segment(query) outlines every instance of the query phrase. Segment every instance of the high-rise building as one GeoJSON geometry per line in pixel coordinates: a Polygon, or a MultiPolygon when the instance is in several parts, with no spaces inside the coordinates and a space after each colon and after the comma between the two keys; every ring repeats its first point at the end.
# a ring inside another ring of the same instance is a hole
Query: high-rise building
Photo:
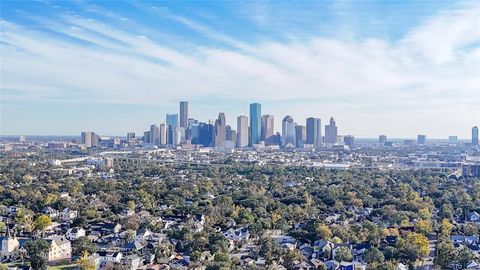
{"type": "Polygon", "coordinates": [[[316,118],[310,117],[306,119],[306,131],[307,135],[306,139],[306,143],[314,146],[315,147],[319,147],[322,145],[321,134],[321,122],[320,118],[316,118]]]}
{"type": "Polygon", "coordinates": [[[227,125],[226,130],[226,141],[229,141],[234,148],[236,144],[236,131],[232,129],[230,125],[227,125]]]}
{"type": "Polygon", "coordinates": [[[159,144],[161,145],[165,145],[166,143],[166,125],[164,124],[160,124],[159,129],[159,144]]]}
{"type": "Polygon", "coordinates": [[[146,143],[151,143],[150,140],[150,131],[145,131],[143,137],[143,142],[146,143]]]}
{"type": "Polygon", "coordinates": [[[426,143],[426,135],[417,135],[417,144],[420,145],[425,145],[426,143]]]}
{"type": "Polygon", "coordinates": [[[325,143],[328,144],[335,144],[337,141],[337,128],[336,123],[333,117],[331,117],[328,125],[325,126],[325,143]]]}
{"type": "Polygon", "coordinates": [[[227,128],[225,114],[223,113],[219,113],[218,119],[216,120],[215,125],[215,140],[214,138],[215,145],[216,147],[223,146],[226,140],[226,126],[227,128]]]}
{"type": "Polygon", "coordinates": [[[199,134],[198,138],[192,140],[192,143],[197,144],[203,145],[205,147],[209,147],[213,146],[214,140],[214,127],[213,125],[209,123],[199,122],[199,134]]]}
{"type": "Polygon", "coordinates": [[[385,135],[379,135],[378,143],[381,144],[385,144],[387,141],[387,136],[385,135]]]}
{"type": "Polygon", "coordinates": [[[303,146],[306,140],[306,127],[302,125],[296,125],[295,128],[295,135],[296,141],[295,146],[298,148],[304,147],[303,146]]]}
{"type": "Polygon", "coordinates": [[[166,116],[166,120],[167,138],[167,144],[173,144],[176,127],[178,127],[178,114],[167,114],[166,116]]]}
{"type": "Polygon", "coordinates": [[[188,102],[186,101],[181,101],[180,104],[180,110],[179,108],[180,114],[180,127],[182,127],[186,130],[188,127],[188,102]]]}
{"type": "Polygon", "coordinates": [[[348,145],[350,148],[353,147],[354,143],[354,136],[350,135],[345,135],[343,138],[345,145],[348,145]]]}
{"type": "Polygon", "coordinates": [[[296,141],[295,140],[295,124],[293,119],[290,115],[286,115],[282,121],[282,145],[285,146],[290,145],[295,146],[296,141]]]}
{"type": "Polygon", "coordinates": [[[160,145],[160,130],[158,125],[153,124],[153,125],[150,126],[150,143],[154,144],[155,145],[160,145]]]}
{"type": "Polygon", "coordinates": [[[479,144],[479,130],[477,126],[473,126],[475,127],[472,127],[472,140],[471,142],[472,146],[478,146],[479,144]]]}
{"type": "Polygon", "coordinates": [[[271,138],[274,134],[274,116],[272,115],[263,115],[261,119],[261,140],[265,142],[266,146],[272,144],[272,138],[271,138]]]}
{"type": "Polygon", "coordinates": [[[135,133],[133,132],[128,132],[127,135],[127,141],[130,141],[135,139],[135,133]]]}
{"type": "Polygon", "coordinates": [[[261,139],[261,104],[257,103],[254,103],[250,104],[250,138],[249,145],[251,146],[255,144],[258,144],[261,139]]]}
{"type": "Polygon", "coordinates": [[[236,147],[240,148],[248,146],[248,117],[246,116],[238,116],[237,119],[237,134],[236,147]]]}

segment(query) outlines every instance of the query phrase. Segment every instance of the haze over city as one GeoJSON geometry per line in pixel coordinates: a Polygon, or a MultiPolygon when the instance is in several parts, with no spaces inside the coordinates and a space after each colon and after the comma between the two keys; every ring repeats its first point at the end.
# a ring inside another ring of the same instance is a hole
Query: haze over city
{"type": "Polygon", "coordinates": [[[123,135],[130,130],[140,133],[153,123],[165,122],[165,113],[177,113],[179,100],[189,100],[190,116],[202,121],[215,120],[220,112],[224,112],[228,124],[235,126],[237,115],[248,115],[248,103],[257,102],[262,103],[262,113],[275,115],[275,131],[281,131],[281,120],[288,114],[301,124],[308,117],[320,117],[324,124],[333,115],[344,134],[353,134],[357,137],[376,137],[383,133],[392,138],[413,138],[418,134],[425,134],[430,138],[447,138],[450,134],[466,139],[470,138],[471,127],[480,123],[480,36],[479,19],[480,5],[476,1],[466,2],[345,2],[232,2],[183,3],[167,2],[22,2],[8,1],[1,4],[1,104],[0,135],[78,135],[80,131],[91,130],[107,135],[123,135]]]}

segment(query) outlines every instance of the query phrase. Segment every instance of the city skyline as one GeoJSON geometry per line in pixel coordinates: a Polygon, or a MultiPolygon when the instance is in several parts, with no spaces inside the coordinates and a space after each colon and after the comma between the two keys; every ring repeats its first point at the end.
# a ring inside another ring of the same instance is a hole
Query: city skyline
{"type": "Polygon", "coordinates": [[[0,135],[75,135],[81,130],[94,130],[101,134],[122,135],[129,131],[140,132],[153,123],[160,124],[166,113],[179,113],[178,101],[189,101],[188,115],[204,121],[216,119],[218,112],[224,112],[228,123],[232,125],[238,115],[248,115],[248,103],[255,102],[262,103],[262,114],[274,115],[276,131],[280,130],[284,115],[291,115],[295,120],[310,117],[321,118],[325,124],[331,115],[341,124],[343,134],[354,134],[358,137],[374,137],[384,133],[390,137],[411,138],[423,133],[429,138],[470,137],[470,127],[480,124],[480,79],[478,75],[480,30],[477,22],[480,4],[473,2],[329,2],[293,4],[279,3],[210,2],[204,5],[175,3],[83,2],[42,2],[30,3],[10,1],[3,3],[0,20],[2,30],[0,86],[0,135]]]}

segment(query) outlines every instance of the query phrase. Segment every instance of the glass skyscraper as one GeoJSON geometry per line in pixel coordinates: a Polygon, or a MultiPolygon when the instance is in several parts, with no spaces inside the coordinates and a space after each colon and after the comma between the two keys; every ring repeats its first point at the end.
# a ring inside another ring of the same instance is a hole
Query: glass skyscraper
{"type": "Polygon", "coordinates": [[[255,144],[258,144],[261,139],[261,104],[257,103],[254,103],[250,104],[250,136],[249,145],[251,146],[255,144]]]}

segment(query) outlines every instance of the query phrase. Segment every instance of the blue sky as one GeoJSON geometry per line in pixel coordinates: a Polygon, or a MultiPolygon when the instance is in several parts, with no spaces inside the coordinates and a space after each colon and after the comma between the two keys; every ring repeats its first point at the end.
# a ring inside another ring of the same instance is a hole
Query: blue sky
{"type": "Polygon", "coordinates": [[[110,1],[3,1],[1,6],[0,75],[0,134],[51,134],[74,135],[83,130],[92,130],[105,135],[123,135],[128,131],[143,132],[150,124],[164,122],[166,113],[177,112],[179,100],[190,100],[190,116],[204,121],[215,118],[221,110],[226,113],[228,123],[235,126],[237,116],[245,113],[250,102],[261,102],[263,112],[275,115],[275,130],[281,130],[280,120],[287,114],[291,114],[297,123],[304,124],[307,116],[321,117],[324,123],[331,116],[335,116],[341,134],[353,134],[359,137],[373,137],[384,133],[392,137],[413,137],[419,134],[440,138],[453,134],[468,139],[471,126],[480,124],[480,6],[477,2],[435,1],[144,1],[129,2],[110,1]]]}

